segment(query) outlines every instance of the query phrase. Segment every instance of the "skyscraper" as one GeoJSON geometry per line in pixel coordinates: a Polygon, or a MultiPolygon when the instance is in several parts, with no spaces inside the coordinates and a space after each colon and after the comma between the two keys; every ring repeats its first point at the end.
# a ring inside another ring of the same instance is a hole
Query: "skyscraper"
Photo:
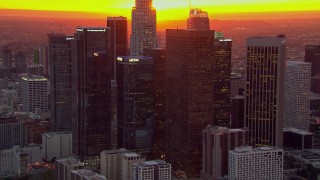
{"type": "Polygon", "coordinates": [[[56,131],[72,131],[71,125],[72,123],[72,95],[71,66],[71,41],[74,37],[69,37],[62,34],[48,34],[49,50],[50,77],[50,122],[51,130],[56,131]]]}
{"type": "Polygon", "coordinates": [[[231,61],[232,39],[226,39],[222,38],[220,39],[216,39],[214,43],[214,59],[213,57],[214,68],[213,73],[214,71],[214,86],[213,84],[214,90],[214,118],[213,120],[215,125],[226,127],[230,127],[230,106],[231,84],[231,61]]]}
{"type": "Polygon", "coordinates": [[[128,149],[136,152],[148,157],[150,157],[152,151],[154,116],[154,101],[153,78],[153,61],[151,57],[118,57],[117,67],[118,97],[118,147],[128,149]]]}
{"type": "Polygon", "coordinates": [[[165,49],[156,48],[154,49],[144,49],[144,56],[148,56],[153,58],[153,72],[154,104],[154,129],[153,144],[152,159],[165,159],[165,122],[166,116],[165,101],[166,97],[165,90],[165,69],[166,53],[165,49]]]}
{"type": "Polygon", "coordinates": [[[247,76],[245,110],[245,127],[248,127],[250,131],[250,140],[252,145],[263,146],[273,146],[282,147],[282,143],[283,135],[282,131],[283,127],[283,114],[284,92],[284,79],[285,57],[286,39],[282,34],[277,37],[256,37],[247,39],[247,76]]]}
{"type": "Polygon", "coordinates": [[[233,150],[237,147],[248,145],[248,129],[243,128],[241,129],[230,129],[223,127],[216,126],[212,126],[208,125],[203,131],[203,145],[202,152],[203,150],[202,163],[201,178],[204,180],[220,179],[228,175],[228,160],[229,150],[233,150]]]}
{"type": "Polygon", "coordinates": [[[2,47],[1,51],[2,59],[2,67],[5,67],[9,69],[9,71],[12,67],[12,53],[11,49],[7,46],[3,46],[5,47],[2,47]]]}
{"type": "Polygon", "coordinates": [[[127,54],[128,49],[127,48],[128,44],[127,29],[127,18],[125,17],[119,16],[121,17],[108,17],[107,20],[107,27],[111,27],[111,53],[112,63],[111,65],[112,79],[116,79],[116,67],[115,69],[116,62],[116,58],[120,56],[126,56],[127,54]]]}
{"type": "Polygon", "coordinates": [[[74,39],[71,43],[72,55],[72,100],[72,122],[73,152],[85,165],[92,166],[98,166],[99,162],[99,157],[101,150],[111,149],[111,85],[110,34],[110,28],[87,27],[85,28],[77,28],[74,39]]]}
{"type": "Polygon", "coordinates": [[[135,3],[136,6],[132,8],[132,32],[130,42],[130,55],[133,56],[139,56],[143,55],[143,49],[146,48],[156,48],[157,46],[156,17],[156,11],[152,6],[152,0],[136,0],[135,3]]]}
{"type": "Polygon", "coordinates": [[[306,45],[305,48],[305,62],[309,62],[312,63],[311,77],[313,77],[318,74],[320,74],[320,45],[306,45]]]}
{"type": "Polygon", "coordinates": [[[15,53],[14,57],[15,57],[16,72],[19,73],[26,73],[27,67],[27,61],[25,56],[23,52],[22,51],[18,51],[20,52],[15,53]]]}
{"type": "Polygon", "coordinates": [[[309,131],[310,117],[310,97],[311,75],[311,63],[306,62],[288,61],[285,71],[285,88],[284,111],[284,127],[291,127],[306,131],[309,131]]]}
{"type": "Polygon", "coordinates": [[[166,109],[167,113],[166,124],[166,159],[176,171],[182,171],[187,178],[200,176],[202,152],[202,139],[201,132],[207,125],[213,123],[214,115],[214,40],[214,31],[206,30],[174,30],[168,29],[167,32],[165,72],[166,70],[166,109]]]}
{"type": "Polygon", "coordinates": [[[208,13],[200,9],[196,8],[191,8],[190,10],[189,17],[187,21],[187,29],[207,30],[210,30],[210,24],[209,20],[208,13]]]}

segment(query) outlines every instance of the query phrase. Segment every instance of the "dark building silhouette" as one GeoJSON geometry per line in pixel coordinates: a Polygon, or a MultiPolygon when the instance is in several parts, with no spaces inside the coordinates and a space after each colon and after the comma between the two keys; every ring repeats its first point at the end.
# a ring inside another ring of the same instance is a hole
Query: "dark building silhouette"
{"type": "Polygon", "coordinates": [[[249,128],[250,132],[250,141],[253,146],[274,146],[282,148],[283,142],[282,143],[283,137],[283,116],[284,94],[284,76],[285,60],[286,38],[282,35],[277,37],[256,37],[248,38],[246,43],[247,51],[247,73],[246,77],[247,81],[246,86],[245,115],[245,127],[249,128]]]}
{"type": "Polygon", "coordinates": [[[12,50],[7,46],[3,46],[1,50],[2,60],[2,67],[8,68],[10,70],[12,67],[12,50]]]}
{"type": "Polygon", "coordinates": [[[63,34],[55,34],[53,33],[48,35],[49,48],[50,80],[50,129],[53,131],[72,131],[71,124],[72,126],[72,91],[71,68],[71,41],[73,37],[66,36],[63,34]]]}
{"type": "Polygon", "coordinates": [[[166,116],[165,101],[166,97],[165,90],[165,69],[166,53],[165,49],[156,48],[154,49],[144,49],[144,56],[148,56],[153,58],[153,75],[154,81],[153,79],[154,97],[154,127],[153,146],[152,159],[165,159],[165,122],[166,116]]]}
{"type": "Polygon", "coordinates": [[[245,96],[243,96],[237,95],[239,96],[232,97],[231,100],[231,128],[243,128],[244,126],[244,116],[245,100],[245,96]]]}
{"type": "Polygon", "coordinates": [[[214,96],[213,94],[214,102],[214,124],[219,126],[226,127],[230,127],[230,106],[231,84],[231,57],[232,43],[231,39],[225,39],[216,39],[214,43],[214,59],[213,57],[214,68],[213,73],[214,71],[214,96]]]}
{"type": "Polygon", "coordinates": [[[214,31],[206,30],[176,30],[168,29],[166,32],[166,61],[165,65],[166,77],[166,110],[167,114],[166,121],[166,161],[172,164],[175,171],[182,171],[187,178],[200,177],[202,151],[202,137],[201,132],[209,124],[213,124],[214,116],[214,70],[215,66],[214,57],[214,31]]]}
{"type": "Polygon", "coordinates": [[[210,30],[210,25],[209,20],[208,13],[200,9],[195,8],[191,8],[190,10],[189,17],[187,21],[187,29],[207,30],[210,30]]]}
{"type": "Polygon", "coordinates": [[[313,133],[294,128],[284,128],[283,133],[283,138],[284,142],[283,146],[285,151],[295,150],[312,149],[313,147],[313,133]]]}
{"type": "Polygon", "coordinates": [[[71,44],[72,70],[72,125],[73,145],[72,150],[75,155],[88,166],[98,166],[100,153],[103,150],[111,149],[111,70],[110,47],[110,28],[87,27],[83,28],[78,27],[71,44]]]}
{"type": "Polygon", "coordinates": [[[112,79],[116,79],[116,71],[115,73],[116,67],[115,69],[116,62],[116,58],[120,56],[126,56],[128,52],[128,48],[127,47],[128,43],[127,24],[127,18],[125,17],[119,16],[121,17],[108,17],[107,20],[107,27],[111,27],[111,55],[113,62],[111,65],[112,79]]]}
{"type": "Polygon", "coordinates": [[[311,92],[318,94],[320,94],[320,74],[317,74],[317,75],[311,78],[311,92]]]}
{"type": "Polygon", "coordinates": [[[117,70],[118,106],[118,147],[128,149],[139,153],[150,158],[152,151],[154,116],[154,103],[153,72],[153,61],[151,57],[132,57],[128,56],[126,57],[118,57],[117,62],[117,70]]]}
{"type": "Polygon", "coordinates": [[[25,56],[23,52],[22,51],[18,51],[20,52],[15,53],[14,58],[15,56],[15,60],[16,72],[19,73],[26,73],[27,65],[27,61],[25,56]]]}
{"type": "Polygon", "coordinates": [[[312,63],[311,73],[311,77],[314,77],[315,75],[320,74],[320,45],[306,45],[305,48],[305,62],[309,62],[312,63]]]}

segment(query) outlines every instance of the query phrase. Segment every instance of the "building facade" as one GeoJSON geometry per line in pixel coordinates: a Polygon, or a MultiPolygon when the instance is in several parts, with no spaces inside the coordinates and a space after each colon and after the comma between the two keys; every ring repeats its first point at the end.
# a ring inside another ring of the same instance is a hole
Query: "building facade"
{"type": "Polygon", "coordinates": [[[202,151],[201,131],[209,124],[213,124],[214,114],[214,69],[215,65],[214,60],[214,31],[206,30],[174,30],[168,29],[166,33],[166,61],[165,65],[166,87],[166,148],[166,161],[171,164],[175,171],[181,171],[187,178],[200,177],[202,151]]]}
{"type": "Polygon", "coordinates": [[[151,57],[133,57],[118,57],[117,68],[118,108],[118,147],[125,148],[142,154],[142,155],[150,157],[152,150],[153,137],[154,115],[154,108],[153,67],[153,61],[151,57]]]}
{"type": "Polygon", "coordinates": [[[271,147],[262,147],[255,149],[249,146],[237,148],[229,152],[229,172],[228,179],[231,180],[264,179],[283,180],[283,159],[284,153],[282,149],[271,147]]]}
{"type": "Polygon", "coordinates": [[[22,98],[23,110],[25,112],[36,112],[37,109],[42,111],[40,112],[46,112],[48,111],[49,103],[49,99],[48,101],[49,96],[48,89],[48,79],[44,77],[40,76],[28,75],[23,75],[21,79],[22,98]]]}
{"type": "Polygon", "coordinates": [[[23,122],[19,120],[14,117],[9,117],[11,118],[0,118],[0,150],[3,149],[8,149],[15,145],[23,146],[24,144],[24,133],[23,122]]]}
{"type": "Polygon", "coordinates": [[[249,133],[248,129],[242,128],[244,129],[229,129],[225,127],[214,126],[208,125],[203,131],[203,143],[202,141],[203,146],[202,151],[203,151],[202,158],[202,163],[201,178],[204,180],[219,179],[228,176],[228,156],[229,150],[233,150],[237,147],[244,146],[248,145],[248,137],[249,133]]]}
{"type": "Polygon", "coordinates": [[[98,166],[99,160],[100,152],[107,149],[111,149],[111,79],[110,40],[110,28],[90,27],[83,28],[79,27],[74,35],[75,39],[71,41],[72,61],[72,137],[72,148],[73,154],[77,156],[87,166],[98,166]]]}
{"type": "Polygon", "coordinates": [[[312,64],[311,73],[311,77],[313,77],[320,73],[319,67],[320,65],[320,45],[306,45],[305,48],[305,62],[308,62],[312,64]]]}
{"type": "Polygon", "coordinates": [[[189,13],[189,17],[187,21],[187,29],[207,30],[210,30],[210,24],[209,20],[208,13],[200,9],[196,8],[191,8],[189,13]]]}
{"type": "Polygon", "coordinates": [[[72,116],[72,98],[71,94],[72,92],[71,69],[71,41],[74,37],[69,37],[62,34],[48,34],[49,47],[50,81],[50,123],[52,131],[67,131],[71,132],[72,116]]]}
{"type": "Polygon", "coordinates": [[[107,27],[111,27],[111,56],[112,60],[111,69],[112,79],[115,80],[116,78],[116,61],[117,57],[122,56],[127,56],[128,52],[128,42],[127,23],[127,18],[125,17],[119,16],[121,17],[108,17],[107,20],[107,27]]]}
{"type": "Polygon", "coordinates": [[[153,161],[147,161],[139,163],[135,163],[133,166],[133,180],[171,180],[171,164],[164,162],[166,161],[160,160],[155,160],[153,161]]]}
{"type": "Polygon", "coordinates": [[[55,179],[60,180],[71,180],[71,174],[73,170],[83,169],[84,167],[84,165],[78,160],[72,157],[66,157],[68,158],[56,159],[55,162],[55,179]]]}
{"type": "Polygon", "coordinates": [[[273,146],[282,147],[283,108],[284,102],[284,79],[286,39],[282,34],[277,37],[258,37],[248,38],[246,43],[247,49],[247,74],[246,78],[247,82],[246,87],[245,116],[245,127],[249,128],[250,132],[250,141],[253,146],[273,146]]]}
{"type": "Polygon", "coordinates": [[[156,19],[156,12],[155,8],[152,7],[152,0],[136,0],[135,3],[135,7],[132,8],[132,24],[131,29],[132,29],[130,41],[130,55],[133,56],[142,56],[143,54],[143,49],[148,48],[156,48],[157,46],[157,40],[156,19]]]}
{"type": "Polygon", "coordinates": [[[286,66],[285,73],[285,88],[284,111],[284,127],[291,127],[306,131],[309,131],[310,119],[311,119],[310,114],[310,100],[311,78],[311,63],[304,62],[288,61],[286,66]]]}
{"type": "Polygon", "coordinates": [[[42,143],[43,149],[42,154],[42,158],[47,161],[51,161],[56,158],[60,159],[61,158],[65,158],[72,155],[72,135],[71,133],[63,132],[53,132],[51,133],[44,133],[42,136],[42,143]]]}

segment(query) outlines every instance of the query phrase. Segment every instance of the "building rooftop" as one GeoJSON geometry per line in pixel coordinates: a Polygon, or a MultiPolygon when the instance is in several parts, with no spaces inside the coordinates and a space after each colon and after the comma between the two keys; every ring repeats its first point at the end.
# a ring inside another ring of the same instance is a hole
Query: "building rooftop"
{"type": "Polygon", "coordinates": [[[119,148],[121,149],[115,149],[102,151],[101,154],[107,154],[105,155],[112,154],[122,154],[127,153],[131,153],[133,152],[124,148],[119,148]]]}
{"type": "Polygon", "coordinates": [[[290,132],[295,133],[301,135],[313,135],[313,133],[309,132],[294,128],[290,127],[291,128],[283,128],[283,132],[290,132]]]}
{"type": "Polygon", "coordinates": [[[58,135],[72,135],[72,133],[70,132],[50,132],[48,133],[44,133],[43,135],[47,137],[50,137],[58,135]]]}
{"type": "Polygon", "coordinates": [[[73,174],[76,174],[80,176],[84,179],[89,180],[105,180],[107,179],[103,176],[93,172],[93,171],[85,169],[80,169],[71,171],[73,174]]]}
{"type": "Polygon", "coordinates": [[[48,79],[42,76],[34,75],[23,75],[22,78],[22,80],[29,81],[47,81],[48,79]]]}
{"type": "Polygon", "coordinates": [[[229,152],[238,154],[243,153],[243,154],[248,153],[260,152],[265,151],[269,151],[280,150],[279,148],[275,147],[270,147],[272,146],[267,147],[263,147],[253,148],[250,146],[243,146],[241,147],[236,147],[235,150],[230,150],[229,152]]]}
{"type": "Polygon", "coordinates": [[[83,163],[82,163],[76,159],[72,157],[66,157],[68,158],[56,159],[56,163],[57,162],[64,164],[66,166],[83,166],[83,163]]]}

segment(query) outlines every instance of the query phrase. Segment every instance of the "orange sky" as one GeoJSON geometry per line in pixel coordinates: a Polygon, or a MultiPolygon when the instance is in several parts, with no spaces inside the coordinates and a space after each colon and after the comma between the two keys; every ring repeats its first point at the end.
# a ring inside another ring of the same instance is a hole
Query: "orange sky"
{"type": "MultiPolygon", "coordinates": [[[[192,6],[201,8],[208,12],[211,18],[224,19],[231,19],[238,18],[247,19],[264,17],[269,18],[306,17],[320,17],[320,0],[192,0],[191,2],[192,6]],[[293,12],[300,12],[297,14],[291,12],[293,12]]],[[[48,13],[40,14],[44,12],[29,12],[29,15],[34,15],[41,14],[38,16],[47,15],[80,17],[84,15],[91,17],[103,17],[109,15],[122,15],[130,18],[131,14],[131,7],[134,6],[134,0],[1,0],[0,9],[16,9],[39,10],[46,10],[47,12],[48,13]],[[75,13],[58,13],[48,12],[49,11],[71,11],[75,13]]],[[[157,10],[157,17],[159,21],[163,20],[184,19],[188,17],[189,0],[154,0],[153,3],[157,10]]],[[[1,15],[11,15],[8,12],[0,11],[1,15]]],[[[19,11],[14,14],[19,15],[19,11]]],[[[25,14],[20,12],[20,16],[25,14]]]]}

